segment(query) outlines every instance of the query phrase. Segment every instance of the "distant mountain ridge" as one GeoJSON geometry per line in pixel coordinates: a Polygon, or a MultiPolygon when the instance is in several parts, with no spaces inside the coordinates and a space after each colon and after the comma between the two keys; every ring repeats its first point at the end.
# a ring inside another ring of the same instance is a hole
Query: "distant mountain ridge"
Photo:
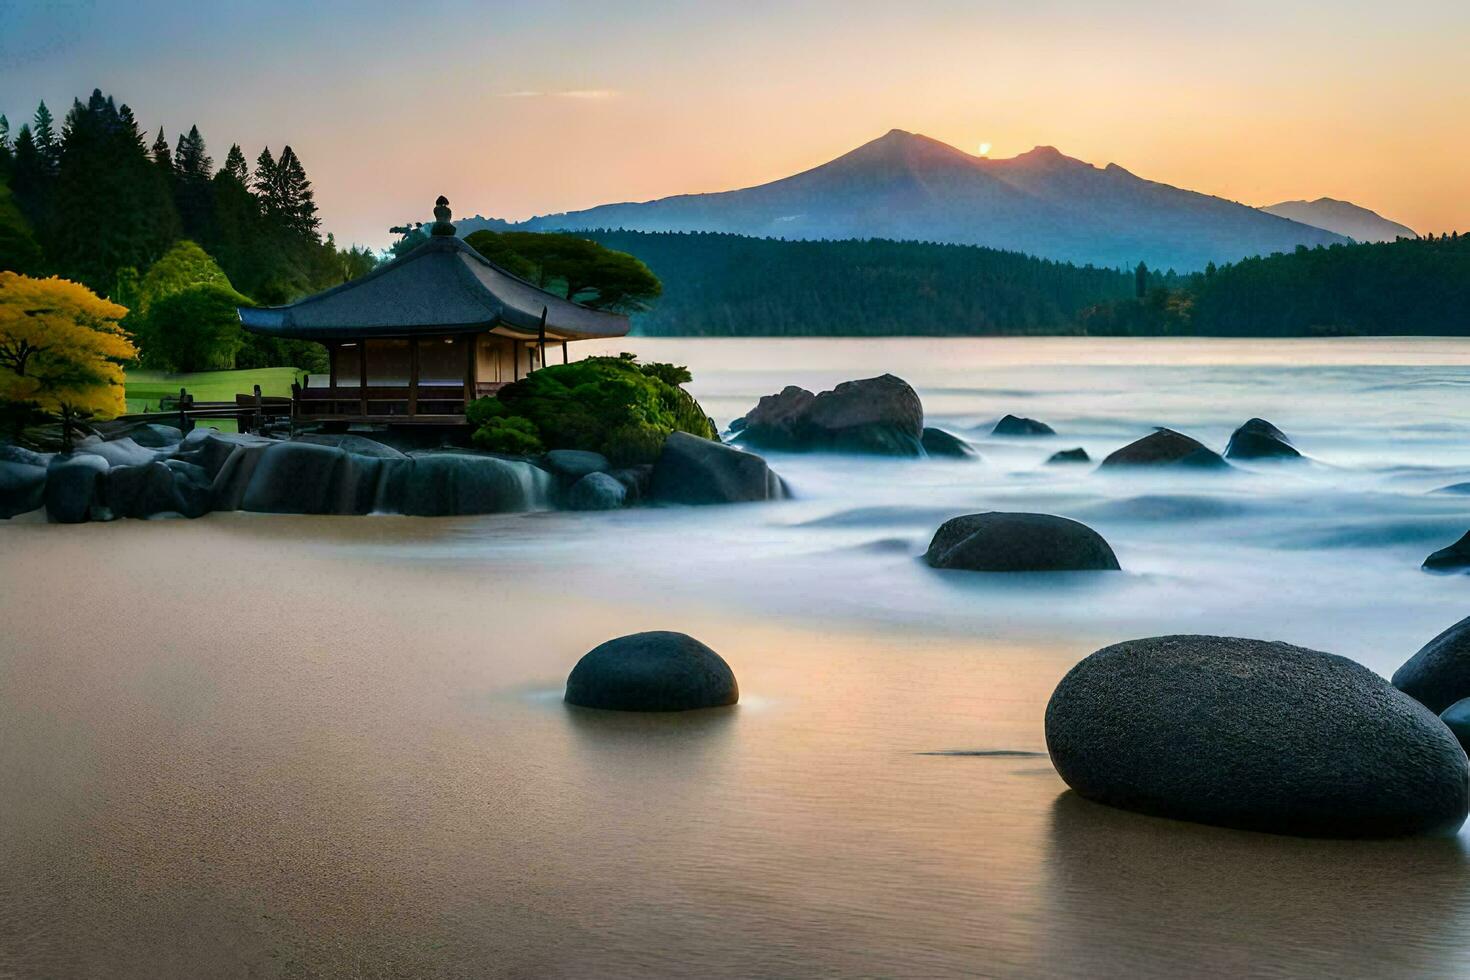
{"type": "Polygon", "coordinates": [[[1399,238],[1418,238],[1417,233],[1407,226],[1387,219],[1373,211],[1346,201],[1324,197],[1311,201],[1300,200],[1283,202],[1263,207],[1259,210],[1346,236],[1360,242],[1380,242],[1393,241],[1399,238]]]}
{"type": "Polygon", "coordinates": [[[1044,145],[1010,159],[979,158],[932,138],[896,129],[825,164],[777,181],[737,190],[674,196],[646,202],[609,204],[578,211],[540,216],[515,224],[488,218],[461,222],[462,234],[482,227],[557,230],[705,231],[788,239],[885,239],[980,245],[1076,263],[1115,267],[1145,262],[1151,267],[1189,271],[1250,256],[1348,241],[1342,235],[1227,200],[1139,178],[1115,163],[1099,168],[1044,145]]]}

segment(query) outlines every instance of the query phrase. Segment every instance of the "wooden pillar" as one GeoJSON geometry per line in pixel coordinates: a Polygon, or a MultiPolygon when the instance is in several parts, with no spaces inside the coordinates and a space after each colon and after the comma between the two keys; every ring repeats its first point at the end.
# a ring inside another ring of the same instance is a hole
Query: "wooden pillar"
{"type": "Polygon", "coordinates": [[[337,360],[339,356],[340,343],[336,342],[329,342],[327,345],[329,356],[329,388],[334,389],[338,386],[337,369],[337,360]]]}
{"type": "Polygon", "coordinates": [[[465,371],[464,402],[466,410],[475,397],[476,377],[476,363],[475,334],[465,335],[466,356],[465,371]]]}
{"type": "Polygon", "coordinates": [[[358,341],[359,359],[359,372],[360,384],[359,393],[360,415],[364,417],[368,416],[368,400],[367,396],[368,374],[366,355],[366,338],[358,341]]]}
{"type": "Polygon", "coordinates": [[[418,394],[420,379],[420,356],[419,337],[410,337],[410,374],[409,381],[408,414],[411,417],[417,414],[418,394]]]}
{"type": "Polygon", "coordinates": [[[568,342],[564,340],[562,341],[563,361],[564,365],[568,364],[568,342]]]}
{"type": "Polygon", "coordinates": [[[516,350],[516,341],[512,339],[510,343],[510,350],[513,369],[513,380],[518,381],[520,376],[519,367],[519,356],[516,350]]]}

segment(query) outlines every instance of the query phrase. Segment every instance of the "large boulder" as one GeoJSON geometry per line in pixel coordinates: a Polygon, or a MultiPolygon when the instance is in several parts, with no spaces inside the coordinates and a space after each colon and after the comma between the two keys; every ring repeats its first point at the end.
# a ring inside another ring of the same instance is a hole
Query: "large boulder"
{"type": "Polygon", "coordinates": [[[1069,519],[1045,514],[990,512],[953,518],[937,530],[923,559],[934,568],[995,572],[1033,572],[1040,571],[1119,570],[1120,566],[1110,546],[1097,532],[1083,524],[1069,519]]]}
{"type": "Polygon", "coordinates": [[[1048,458],[1046,462],[1049,465],[1074,464],[1083,464],[1090,463],[1091,459],[1084,448],[1079,447],[1073,449],[1058,451],[1048,458]]]}
{"type": "Polygon", "coordinates": [[[1454,543],[1429,555],[1421,565],[1424,570],[1436,572],[1459,572],[1470,568],[1470,532],[1468,532],[1454,543]]]}
{"type": "Polygon", "coordinates": [[[99,483],[104,480],[109,468],[107,460],[100,456],[88,453],[57,455],[52,458],[47,470],[44,494],[44,502],[49,520],[56,523],[79,523],[94,519],[105,519],[108,515],[98,495],[99,483]]]}
{"type": "Polygon", "coordinates": [[[555,479],[547,472],[527,462],[457,453],[436,453],[400,461],[382,460],[385,471],[377,508],[386,512],[418,516],[449,516],[520,512],[544,509],[550,507],[555,479]]]}
{"type": "Polygon", "coordinates": [[[1119,643],[1090,655],[1067,674],[1055,690],[1045,713],[1046,740],[1055,769],[1073,790],[1090,800],[1137,812],[1235,828],[1305,836],[1383,837],[1452,832],[1462,824],[1470,807],[1470,763],[1449,729],[1431,712],[1364,667],[1345,658],[1276,642],[1205,636],[1165,636],[1119,643]]]}
{"type": "Polygon", "coordinates": [[[1302,456],[1291,444],[1290,439],[1279,429],[1268,421],[1258,418],[1252,418],[1235,430],[1230,438],[1225,454],[1228,459],[1298,459],[1302,456]]]}
{"type": "Polygon", "coordinates": [[[1174,466],[1210,469],[1229,467],[1223,458],[1192,438],[1167,428],[1159,428],[1155,432],[1112,453],[1103,460],[1101,467],[1106,469],[1141,466],[1174,466]]]}
{"type": "Polygon", "coordinates": [[[602,454],[583,450],[558,449],[549,451],[542,456],[539,462],[547,470],[567,480],[574,482],[590,474],[607,472],[611,467],[609,460],[602,454]]]}
{"type": "Polygon", "coordinates": [[[1391,681],[1395,687],[1437,713],[1442,712],[1457,701],[1470,697],[1470,616],[1446,629],[1427,643],[1394,673],[1391,681]]]}
{"type": "Polygon", "coordinates": [[[961,438],[938,428],[926,427],[922,430],[921,443],[928,456],[972,460],[979,460],[978,454],[968,442],[961,438]]]}
{"type": "Polygon", "coordinates": [[[792,385],[776,395],[766,396],[747,416],[739,437],[742,443],[759,448],[795,451],[856,452],[903,456],[922,456],[923,408],[917,394],[906,382],[890,374],[875,378],[845,382],[817,395],[792,385]]]}
{"type": "Polygon", "coordinates": [[[47,471],[44,465],[0,460],[0,519],[6,519],[36,510],[43,505],[47,471]]]}
{"type": "Polygon", "coordinates": [[[686,433],[676,431],[667,438],[653,469],[649,494],[655,502],[682,504],[706,504],[750,502],[778,499],[785,495],[781,481],[760,456],[686,433]]]}
{"type": "Polygon", "coordinates": [[[566,505],[568,509],[578,511],[598,511],[619,509],[625,505],[628,495],[628,488],[611,474],[600,472],[587,473],[572,486],[566,496],[566,505]]]}
{"type": "Polygon", "coordinates": [[[1026,437],[1051,436],[1056,434],[1053,428],[1044,423],[1034,419],[1007,414],[997,422],[992,432],[994,436],[1013,437],[1026,437]]]}
{"type": "Polygon", "coordinates": [[[566,684],[565,701],[582,707],[628,711],[680,711],[731,705],[738,701],[738,684],[729,666],[718,654],[699,641],[681,632],[656,631],[627,635],[603,643],[582,657],[572,670],[566,684]]]}
{"type": "Polygon", "coordinates": [[[164,514],[177,514],[191,518],[202,516],[211,510],[210,483],[202,468],[175,460],[149,462],[140,466],[117,466],[109,470],[104,488],[104,500],[109,511],[116,517],[146,518],[164,514]]]}

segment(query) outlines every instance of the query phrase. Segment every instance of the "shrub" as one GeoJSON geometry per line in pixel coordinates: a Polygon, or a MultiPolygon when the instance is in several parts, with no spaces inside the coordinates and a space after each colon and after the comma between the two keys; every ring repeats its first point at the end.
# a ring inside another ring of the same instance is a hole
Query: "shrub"
{"type": "Polygon", "coordinates": [[[501,416],[488,419],[473,435],[473,440],[476,445],[489,451],[517,455],[532,455],[541,453],[545,448],[534,423],[527,418],[515,416],[511,417],[501,416]]]}
{"type": "Polygon", "coordinates": [[[715,438],[715,428],[696,401],[672,379],[689,380],[688,370],[670,365],[640,365],[630,354],[619,357],[595,357],[565,365],[546,367],[501,390],[496,398],[479,399],[468,410],[469,421],[477,427],[476,444],[487,445],[486,440],[503,440],[507,424],[516,419],[526,420],[543,447],[591,450],[604,454],[617,466],[653,462],[670,431],[684,431],[705,438],[715,438]]]}

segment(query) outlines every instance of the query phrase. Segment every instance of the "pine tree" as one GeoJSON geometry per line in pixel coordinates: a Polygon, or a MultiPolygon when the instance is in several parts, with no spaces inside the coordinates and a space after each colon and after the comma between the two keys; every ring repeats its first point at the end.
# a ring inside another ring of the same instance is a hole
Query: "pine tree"
{"type": "Polygon", "coordinates": [[[204,141],[196,125],[191,127],[188,133],[180,136],[175,157],[175,164],[180,176],[193,179],[206,180],[212,176],[213,160],[207,153],[204,141]]]}
{"type": "Polygon", "coordinates": [[[8,120],[4,114],[0,114],[0,178],[8,178],[13,158],[13,153],[10,136],[10,129],[8,120]]]}
{"type": "Polygon", "coordinates": [[[286,145],[277,166],[280,172],[277,183],[280,189],[278,213],[287,228],[314,244],[320,244],[319,228],[320,222],[314,200],[314,193],[303,166],[291,147],[286,145]]]}
{"type": "Polygon", "coordinates": [[[54,177],[58,171],[61,152],[61,145],[55,133],[53,116],[43,100],[41,101],[35,113],[32,125],[32,136],[48,174],[54,177]]]}
{"type": "Polygon", "coordinates": [[[100,292],[110,292],[121,268],[150,266],[179,234],[178,218],[164,174],[148,153],[146,142],[130,109],[94,90],[87,104],[75,102],[63,128],[60,169],[56,184],[55,207],[44,237],[49,259],[62,275],[82,282],[100,292]]]}
{"type": "Polygon", "coordinates": [[[42,229],[49,214],[54,180],[48,172],[43,158],[28,124],[22,124],[15,141],[10,178],[12,192],[17,205],[33,228],[42,229]]]}
{"type": "Polygon", "coordinates": [[[238,144],[232,144],[226,158],[223,168],[221,172],[228,175],[247,188],[250,186],[250,174],[246,160],[241,149],[238,144]]]}
{"type": "Polygon", "coordinates": [[[151,150],[153,160],[161,170],[170,175],[172,174],[174,168],[173,157],[162,127],[160,127],[151,150]]]}
{"type": "Polygon", "coordinates": [[[1145,263],[1140,262],[1134,270],[1135,286],[1135,298],[1141,300],[1146,297],[1148,290],[1149,271],[1145,263]]]}

